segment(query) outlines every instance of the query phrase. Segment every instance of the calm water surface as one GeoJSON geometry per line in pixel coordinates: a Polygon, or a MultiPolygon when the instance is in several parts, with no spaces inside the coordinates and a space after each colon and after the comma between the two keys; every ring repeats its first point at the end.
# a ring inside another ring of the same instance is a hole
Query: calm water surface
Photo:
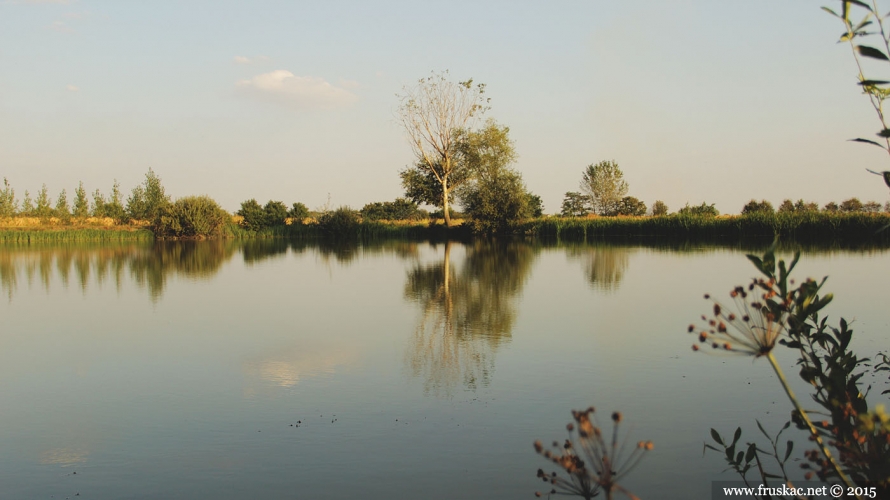
{"type": "MultiPolygon", "coordinates": [[[[717,454],[701,455],[710,426],[729,434],[740,424],[753,439],[756,419],[775,431],[788,419],[790,408],[765,361],[691,352],[686,326],[710,308],[702,293],[722,294],[755,274],[740,250],[689,247],[678,249],[581,245],[545,247],[522,244],[439,244],[390,242],[358,248],[279,242],[208,242],[147,245],[0,247],[0,499],[197,499],[398,499],[524,499],[543,487],[534,472],[547,464],[533,451],[532,441],[563,439],[571,408],[597,407],[604,422],[612,410],[622,410],[630,441],[653,440],[656,448],[622,483],[643,499],[708,498],[713,480],[734,480],[717,454]]],[[[886,294],[887,250],[805,252],[798,277],[830,275],[827,289],[837,296],[827,313],[855,320],[855,346],[866,356],[890,348],[886,294]]],[[[782,353],[789,375],[795,374],[793,353],[782,353]]]]}

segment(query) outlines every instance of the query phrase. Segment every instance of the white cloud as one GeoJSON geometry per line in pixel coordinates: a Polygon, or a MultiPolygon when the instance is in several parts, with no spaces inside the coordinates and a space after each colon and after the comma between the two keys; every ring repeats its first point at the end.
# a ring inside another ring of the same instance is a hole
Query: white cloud
{"type": "Polygon", "coordinates": [[[304,76],[297,76],[287,70],[277,70],[271,72],[258,75],[248,80],[241,80],[236,83],[236,91],[244,95],[289,105],[299,109],[329,109],[347,106],[357,101],[358,96],[345,89],[331,84],[319,77],[304,76]]]}
{"type": "Polygon", "coordinates": [[[250,61],[251,62],[249,58],[244,56],[235,56],[234,58],[234,62],[240,64],[250,64],[250,61]]]}
{"type": "Polygon", "coordinates": [[[80,90],[78,87],[72,84],[68,84],[66,87],[67,90],[72,92],[76,92],[80,90]]]}

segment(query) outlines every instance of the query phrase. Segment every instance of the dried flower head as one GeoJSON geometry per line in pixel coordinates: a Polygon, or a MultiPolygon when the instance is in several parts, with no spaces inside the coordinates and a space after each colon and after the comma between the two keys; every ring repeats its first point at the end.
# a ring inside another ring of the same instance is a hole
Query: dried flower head
{"type": "Polygon", "coordinates": [[[595,408],[591,407],[586,410],[572,410],[574,423],[567,426],[569,437],[561,444],[555,442],[552,450],[545,450],[540,441],[534,443],[535,450],[563,470],[568,477],[560,476],[556,471],[548,474],[542,469],[538,469],[537,477],[552,485],[549,494],[574,495],[589,500],[605,491],[608,498],[615,492],[621,492],[629,499],[638,499],[616,482],[633,469],[641,460],[646,452],[653,449],[652,441],[640,441],[630,449],[626,441],[619,444],[619,427],[623,419],[622,414],[616,411],[612,415],[613,427],[611,440],[607,442],[601,429],[595,420],[595,408]],[[576,428],[578,437],[573,436],[576,428]]]}
{"type": "MultiPolygon", "coordinates": [[[[702,320],[706,322],[706,326],[697,332],[699,343],[709,344],[715,349],[746,354],[760,357],[770,353],[784,332],[787,314],[792,298],[777,298],[778,294],[773,280],[756,279],[747,287],[737,286],[729,294],[735,304],[735,313],[713,299],[713,314],[710,318],[703,315],[702,320]]],[[[696,333],[696,325],[690,325],[688,329],[689,333],[696,333]]],[[[693,350],[698,351],[699,345],[693,345],[693,350]]],[[[710,295],[705,295],[706,299],[710,299],[710,295]]]]}

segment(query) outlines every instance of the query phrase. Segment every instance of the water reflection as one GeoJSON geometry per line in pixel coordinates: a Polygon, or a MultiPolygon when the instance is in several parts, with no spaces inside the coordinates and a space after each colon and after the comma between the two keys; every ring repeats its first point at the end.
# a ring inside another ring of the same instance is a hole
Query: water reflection
{"type": "Polygon", "coordinates": [[[206,278],[215,274],[233,255],[237,247],[232,241],[206,241],[202,242],[170,242],[119,244],[49,246],[8,246],[0,249],[0,287],[10,301],[24,278],[29,286],[33,286],[36,280],[45,290],[50,291],[55,275],[63,288],[69,288],[73,280],[85,294],[91,285],[101,287],[110,279],[119,291],[125,277],[129,277],[139,286],[147,290],[152,300],[158,300],[164,291],[167,281],[173,274],[193,278],[206,278]]]}
{"type": "Polygon", "coordinates": [[[624,247],[604,245],[586,245],[582,246],[574,246],[567,248],[567,258],[582,260],[585,276],[592,287],[606,291],[617,291],[627,269],[631,253],[637,250],[633,247],[624,247]]]}
{"type": "Polygon", "coordinates": [[[471,390],[489,385],[494,368],[494,356],[499,346],[509,341],[516,316],[515,303],[520,294],[537,253],[536,247],[521,243],[499,243],[491,241],[477,241],[467,246],[467,255],[459,269],[451,261],[452,242],[445,242],[443,261],[425,265],[419,264],[408,272],[404,294],[406,299],[419,305],[421,313],[419,321],[406,353],[405,361],[414,376],[423,378],[426,393],[449,395],[460,384],[471,390]]]}
{"type": "Polygon", "coordinates": [[[286,388],[296,386],[303,379],[333,373],[339,368],[356,363],[360,356],[356,347],[343,344],[314,343],[303,339],[299,344],[275,350],[264,355],[248,358],[243,364],[243,372],[252,378],[258,379],[278,387],[286,388]]]}

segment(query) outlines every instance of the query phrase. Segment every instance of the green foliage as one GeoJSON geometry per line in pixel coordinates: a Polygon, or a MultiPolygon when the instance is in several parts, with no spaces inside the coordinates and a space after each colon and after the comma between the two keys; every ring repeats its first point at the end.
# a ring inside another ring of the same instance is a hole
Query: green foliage
{"type": "Polygon", "coordinates": [[[788,199],[784,199],[779,207],[778,212],[781,213],[797,213],[817,211],[819,210],[818,204],[814,202],[806,202],[802,199],[799,199],[796,203],[788,199]]]}
{"type": "Polygon", "coordinates": [[[616,206],[615,215],[630,216],[642,216],[646,215],[647,209],[645,203],[634,197],[626,196],[620,200],[616,206]]]}
{"type": "Polygon", "coordinates": [[[327,212],[321,215],[318,220],[318,226],[320,230],[325,237],[336,239],[344,239],[356,237],[360,221],[358,212],[346,206],[343,206],[335,210],[327,212]]]}
{"type": "Polygon", "coordinates": [[[770,214],[775,212],[774,208],[770,202],[766,200],[762,200],[759,202],[753,199],[746,203],[741,211],[742,215],[746,215],[756,213],[763,213],[770,214]]]}
{"type": "Polygon", "coordinates": [[[291,218],[296,222],[302,222],[305,218],[309,217],[309,211],[306,205],[300,202],[295,202],[287,213],[287,217],[291,218]]]}
{"type": "Polygon", "coordinates": [[[249,199],[249,200],[242,202],[240,208],[235,214],[242,217],[242,226],[249,230],[258,231],[266,227],[266,216],[262,206],[254,199],[249,199]]]}
{"type": "Polygon", "coordinates": [[[269,200],[263,208],[264,216],[264,227],[270,227],[284,225],[286,224],[286,219],[288,216],[288,210],[284,203],[280,201],[269,200]]]}
{"type": "Polygon", "coordinates": [[[586,215],[590,212],[590,201],[589,197],[584,195],[579,192],[566,192],[561,209],[561,215],[564,217],[582,217],[586,215]]]}
{"type": "Polygon", "coordinates": [[[516,158],[514,145],[509,136],[509,128],[500,126],[494,120],[489,120],[484,128],[478,131],[465,131],[461,133],[458,147],[460,160],[471,177],[459,191],[464,210],[470,218],[470,224],[474,231],[482,233],[503,233],[511,231],[516,224],[532,216],[531,197],[522,181],[521,175],[509,166],[516,158]]]}
{"type": "Polygon", "coordinates": [[[113,185],[111,195],[103,207],[105,216],[113,219],[118,222],[123,222],[126,217],[126,213],[122,199],[122,195],[118,181],[115,178],[113,185]]]}
{"type": "Polygon", "coordinates": [[[98,188],[92,193],[93,199],[93,204],[92,215],[95,217],[107,217],[106,206],[106,201],[104,197],[98,188]]]}
{"type": "Polygon", "coordinates": [[[221,233],[223,226],[232,218],[214,200],[206,196],[192,196],[178,199],[175,203],[169,204],[164,207],[153,228],[155,233],[159,237],[192,238],[200,238],[217,236],[221,233]]]}
{"type": "Polygon", "coordinates": [[[67,199],[67,194],[65,188],[60,192],[54,211],[53,210],[54,216],[58,217],[64,220],[68,220],[71,215],[69,205],[67,199]]]}
{"type": "Polygon", "coordinates": [[[691,206],[687,203],[685,207],[681,208],[678,212],[679,215],[693,216],[716,217],[720,212],[715,208],[715,204],[708,205],[706,202],[702,202],[701,205],[695,206],[691,206]]]}
{"type": "Polygon", "coordinates": [[[477,181],[463,193],[462,198],[464,209],[470,218],[469,223],[475,232],[484,233],[504,233],[513,231],[516,225],[522,221],[532,216],[532,210],[529,204],[530,196],[526,190],[520,174],[509,168],[504,168],[497,172],[490,173],[477,181]]]}
{"type": "Polygon", "coordinates": [[[86,218],[89,214],[89,202],[82,182],[80,182],[77,189],[75,191],[75,196],[73,208],[73,216],[79,218],[86,218]]]}
{"type": "Polygon", "coordinates": [[[29,190],[25,190],[21,208],[20,215],[26,216],[30,216],[34,215],[35,207],[31,197],[28,191],[29,190]]]}
{"type": "Polygon", "coordinates": [[[135,187],[127,201],[126,212],[131,219],[138,220],[156,221],[166,206],[170,204],[170,198],[166,195],[160,179],[150,168],[145,176],[143,184],[135,187]]]}
{"type": "Polygon", "coordinates": [[[840,207],[837,203],[832,201],[833,202],[829,202],[823,207],[823,211],[828,212],[838,212],[840,211],[840,207]]]}
{"type": "Polygon", "coordinates": [[[628,188],[627,182],[623,180],[623,173],[617,163],[613,161],[604,161],[590,165],[584,170],[580,186],[582,192],[589,198],[592,211],[599,215],[613,215],[617,213],[618,205],[623,197],[627,194],[628,188]]]}
{"type": "Polygon", "coordinates": [[[50,200],[47,188],[44,183],[38,194],[34,214],[38,217],[47,218],[52,216],[52,209],[50,205],[50,200]]]}
{"type": "Polygon", "coordinates": [[[856,197],[843,201],[840,205],[840,211],[845,212],[859,212],[863,211],[863,203],[857,198],[856,197]]]}
{"type": "Polygon", "coordinates": [[[864,203],[862,207],[862,211],[868,213],[877,213],[881,212],[882,208],[881,204],[875,201],[871,201],[864,203]]]}
{"type": "Polygon", "coordinates": [[[7,243],[63,242],[78,241],[150,241],[154,239],[154,234],[150,231],[145,229],[129,230],[114,230],[83,228],[76,229],[26,230],[13,229],[9,230],[0,230],[0,242],[7,243]]]}
{"type": "Polygon", "coordinates": [[[12,217],[17,212],[17,203],[14,190],[9,184],[7,179],[4,177],[3,184],[3,189],[0,189],[0,217],[12,217]]]}
{"type": "Polygon", "coordinates": [[[652,206],[652,216],[663,216],[667,215],[669,211],[668,206],[664,202],[660,200],[656,200],[652,206]]]}
{"type": "Polygon", "coordinates": [[[428,214],[418,208],[417,204],[404,198],[398,198],[392,202],[376,202],[367,204],[361,209],[360,214],[364,220],[417,220],[426,218],[428,214]]]}
{"type": "Polygon", "coordinates": [[[529,212],[530,216],[535,218],[543,216],[544,210],[543,202],[540,196],[528,192],[528,202],[529,212]]]}

